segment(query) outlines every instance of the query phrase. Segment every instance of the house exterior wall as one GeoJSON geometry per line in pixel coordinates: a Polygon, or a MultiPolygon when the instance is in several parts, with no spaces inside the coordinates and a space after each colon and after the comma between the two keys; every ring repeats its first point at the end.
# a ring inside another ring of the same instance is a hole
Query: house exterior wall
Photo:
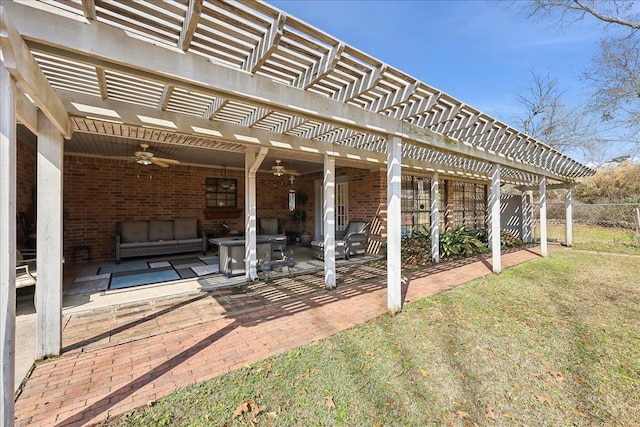
{"type": "MultiPolygon", "coordinates": [[[[175,165],[168,168],[153,166],[143,166],[119,160],[66,155],[64,176],[64,255],[70,261],[75,246],[90,245],[94,260],[109,260],[115,257],[114,239],[117,222],[127,220],[189,218],[199,218],[203,230],[209,234],[221,232],[223,223],[236,230],[244,231],[244,170],[175,165]],[[234,214],[206,215],[206,177],[225,177],[237,179],[237,210],[234,214]]],[[[347,176],[349,200],[349,219],[354,220],[365,220],[370,222],[369,252],[377,253],[386,239],[386,171],[352,168],[336,168],[336,178],[347,176]]],[[[281,219],[285,231],[297,231],[297,225],[291,219],[291,213],[288,208],[288,196],[290,189],[307,196],[306,203],[298,203],[297,208],[306,211],[306,220],[301,227],[313,235],[315,231],[315,182],[322,178],[322,171],[299,176],[291,183],[288,176],[278,177],[266,172],[257,174],[257,217],[276,217],[281,219]]],[[[35,150],[26,145],[20,149],[19,184],[22,194],[17,206],[28,207],[35,182],[35,150]]],[[[453,210],[453,185],[447,185],[445,203],[453,210]]],[[[455,227],[452,214],[446,223],[448,227],[455,227]]]]}
{"type": "Polygon", "coordinates": [[[17,184],[16,208],[17,212],[26,212],[34,221],[33,215],[35,214],[34,199],[36,180],[36,161],[37,155],[35,147],[25,142],[18,141],[17,146],[17,184]]]}

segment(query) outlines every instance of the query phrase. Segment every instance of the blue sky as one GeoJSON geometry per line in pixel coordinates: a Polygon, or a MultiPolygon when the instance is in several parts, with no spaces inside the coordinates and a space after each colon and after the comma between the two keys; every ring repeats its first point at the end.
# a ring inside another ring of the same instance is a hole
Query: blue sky
{"type": "Polygon", "coordinates": [[[520,11],[518,2],[509,7],[513,2],[468,1],[336,1],[321,0],[299,1],[267,1],[276,7],[448,94],[515,127],[519,127],[516,117],[520,111],[515,99],[518,91],[527,86],[530,80],[529,69],[533,68],[540,74],[550,73],[558,79],[561,90],[566,90],[564,101],[568,106],[585,102],[586,94],[579,76],[588,66],[599,41],[601,30],[593,21],[575,25],[563,32],[550,28],[548,23],[530,20],[520,11]]]}

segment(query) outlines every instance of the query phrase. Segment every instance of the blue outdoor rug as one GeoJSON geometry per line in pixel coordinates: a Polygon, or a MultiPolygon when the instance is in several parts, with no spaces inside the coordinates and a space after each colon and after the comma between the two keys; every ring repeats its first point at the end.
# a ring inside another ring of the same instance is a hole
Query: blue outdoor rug
{"type": "Polygon", "coordinates": [[[70,289],[66,293],[66,295],[74,295],[86,293],[93,293],[110,289],[120,289],[191,278],[198,278],[213,275],[219,273],[219,258],[215,256],[205,256],[199,257],[192,257],[170,258],[150,261],[139,260],[125,261],[119,264],[104,266],[97,271],[89,272],[76,278],[70,289]]]}
{"type": "Polygon", "coordinates": [[[158,283],[180,279],[180,277],[176,270],[172,268],[167,270],[153,271],[159,269],[150,269],[140,272],[141,271],[131,274],[124,274],[122,275],[112,274],[111,280],[109,285],[109,289],[119,289],[150,284],[158,283]]]}

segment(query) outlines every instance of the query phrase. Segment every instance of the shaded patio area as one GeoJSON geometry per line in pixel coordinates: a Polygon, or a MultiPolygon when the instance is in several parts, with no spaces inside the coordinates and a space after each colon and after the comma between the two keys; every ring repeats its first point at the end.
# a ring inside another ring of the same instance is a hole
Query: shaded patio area
{"type": "MultiPolygon", "coordinates": [[[[336,290],[325,290],[323,271],[274,278],[268,282],[246,282],[232,286],[172,296],[152,298],[84,311],[65,310],[62,356],[37,364],[16,402],[16,425],[57,426],[91,424],[147,404],[189,384],[210,379],[281,352],[313,342],[387,313],[386,298],[386,263],[380,260],[358,265],[339,265],[336,290]]],[[[420,271],[403,275],[402,295],[405,304],[448,289],[491,273],[491,265],[484,256],[438,264],[420,271]]],[[[514,251],[503,255],[503,266],[508,267],[539,257],[539,248],[514,251]]]]}

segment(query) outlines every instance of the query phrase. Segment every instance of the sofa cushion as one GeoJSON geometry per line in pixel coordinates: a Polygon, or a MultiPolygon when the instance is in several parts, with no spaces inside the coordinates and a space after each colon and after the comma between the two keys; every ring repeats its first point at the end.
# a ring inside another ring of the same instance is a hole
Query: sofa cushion
{"type": "Polygon", "coordinates": [[[169,220],[151,220],[149,223],[149,241],[161,241],[174,240],[173,225],[173,221],[169,220]]]}
{"type": "Polygon", "coordinates": [[[121,223],[121,242],[125,243],[148,242],[149,222],[147,221],[125,221],[121,223]]]}
{"type": "Polygon", "coordinates": [[[173,222],[173,230],[175,240],[194,239],[198,238],[198,224],[197,219],[175,219],[173,222]]]}
{"type": "Polygon", "coordinates": [[[198,238],[194,239],[188,239],[178,240],[177,243],[181,245],[189,244],[193,244],[197,243],[198,244],[202,244],[202,240],[201,238],[198,238]]]}
{"type": "Polygon", "coordinates": [[[123,243],[119,246],[123,249],[139,248],[143,247],[147,247],[150,245],[149,242],[132,242],[130,243],[123,243]]]}

